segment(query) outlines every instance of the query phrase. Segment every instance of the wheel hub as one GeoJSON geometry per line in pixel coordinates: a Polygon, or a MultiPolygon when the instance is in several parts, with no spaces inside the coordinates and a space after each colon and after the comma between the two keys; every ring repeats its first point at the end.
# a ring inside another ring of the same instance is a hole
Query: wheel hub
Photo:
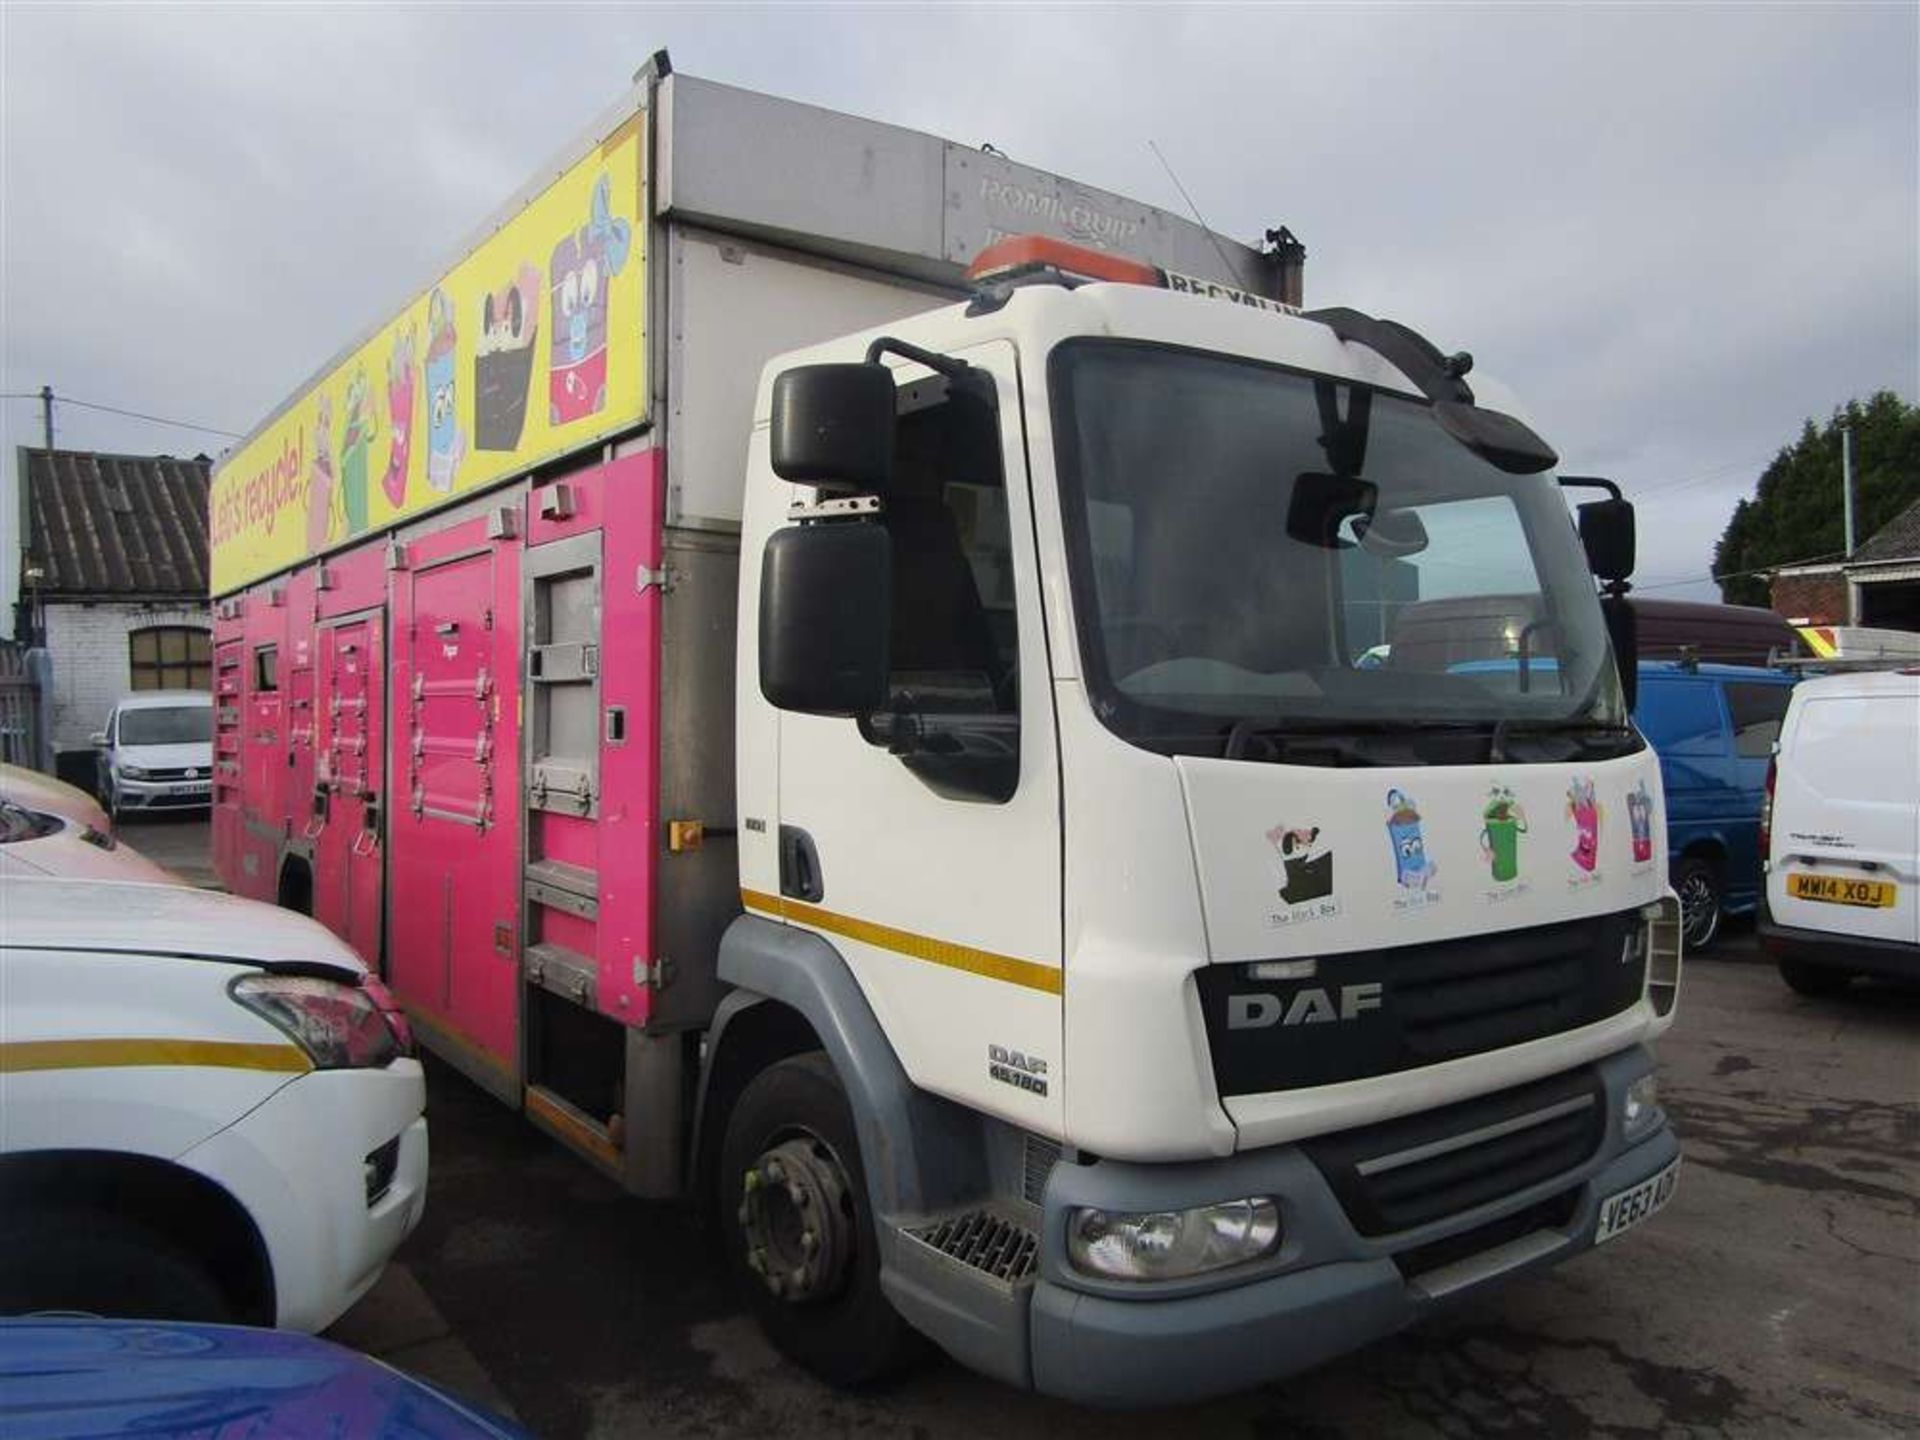
{"type": "Polygon", "coordinates": [[[843,1286],[853,1257],[853,1223],[847,1177],[832,1149],[815,1137],[791,1138],[763,1152],[743,1175],[743,1196],[738,1215],[746,1250],[746,1262],[774,1295],[795,1304],[828,1298],[843,1286]]]}

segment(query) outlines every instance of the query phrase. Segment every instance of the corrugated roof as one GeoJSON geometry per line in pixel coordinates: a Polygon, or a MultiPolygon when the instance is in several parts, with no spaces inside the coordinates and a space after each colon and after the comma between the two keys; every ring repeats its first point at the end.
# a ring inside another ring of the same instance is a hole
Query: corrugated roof
{"type": "Polygon", "coordinates": [[[1916,500],[1858,547],[1849,563],[1853,565],[1884,563],[1920,558],[1920,500],[1916,500]]]}
{"type": "Polygon", "coordinates": [[[207,457],[133,456],[22,447],[19,466],[28,510],[27,556],[44,571],[35,588],[42,598],[110,596],[189,596],[202,600],[208,593],[208,497],[211,463],[207,457]]]}

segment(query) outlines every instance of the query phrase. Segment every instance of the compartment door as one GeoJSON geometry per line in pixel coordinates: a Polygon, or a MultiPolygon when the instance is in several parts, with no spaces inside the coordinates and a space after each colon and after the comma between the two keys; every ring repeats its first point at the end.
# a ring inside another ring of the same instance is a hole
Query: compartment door
{"type": "MultiPolygon", "coordinates": [[[[452,1033],[456,1047],[479,1050],[495,1070],[517,1072],[511,878],[500,873],[517,852],[516,826],[497,824],[502,715],[501,652],[511,661],[511,646],[502,647],[495,623],[497,572],[509,559],[485,546],[420,561],[397,578],[395,627],[406,657],[404,692],[392,697],[396,741],[403,747],[392,766],[398,801],[389,818],[391,901],[389,908],[389,975],[404,1001],[424,1008],[426,1021],[452,1033]]],[[[341,759],[359,761],[351,746],[342,746],[341,759]]]]}
{"type": "Polygon", "coordinates": [[[319,761],[313,796],[316,814],[323,819],[316,843],[316,915],[374,965],[379,961],[383,866],[381,778],[384,772],[384,612],[373,612],[329,623],[320,630],[318,730],[319,761]]]}

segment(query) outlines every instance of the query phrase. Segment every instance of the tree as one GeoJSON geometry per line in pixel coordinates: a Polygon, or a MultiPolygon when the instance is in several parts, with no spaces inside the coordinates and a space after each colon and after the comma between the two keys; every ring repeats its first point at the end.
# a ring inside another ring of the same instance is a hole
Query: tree
{"type": "Polygon", "coordinates": [[[1713,553],[1712,569],[1727,603],[1768,605],[1767,576],[1750,572],[1815,559],[1839,559],[1844,548],[1844,516],[1841,495],[1841,428],[1851,427],[1856,495],[1856,546],[1920,497],[1920,407],[1906,405],[1893,391],[1881,390],[1864,401],[1856,399],[1836,410],[1822,428],[1806,420],[1797,441],[1782,449],[1760,477],[1754,498],[1739,501],[1713,553]]]}

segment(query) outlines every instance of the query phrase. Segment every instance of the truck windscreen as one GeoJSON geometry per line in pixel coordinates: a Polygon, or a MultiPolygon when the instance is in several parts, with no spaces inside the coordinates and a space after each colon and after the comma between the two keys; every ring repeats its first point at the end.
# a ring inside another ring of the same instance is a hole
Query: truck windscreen
{"type": "Polygon", "coordinates": [[[1069,557],[1085,672],[1106,725],[1149,748],[1217,754],[1236,729],[1327,734],[1512,729],[1625,733],[1625,710],[1594,585],[1568,512],[1552,477],[1503,474],[1448,436],[1424,402],[1254,362],[1136,342],[1081,339],[1058,347],[1051,368],[1069,557]]]}

